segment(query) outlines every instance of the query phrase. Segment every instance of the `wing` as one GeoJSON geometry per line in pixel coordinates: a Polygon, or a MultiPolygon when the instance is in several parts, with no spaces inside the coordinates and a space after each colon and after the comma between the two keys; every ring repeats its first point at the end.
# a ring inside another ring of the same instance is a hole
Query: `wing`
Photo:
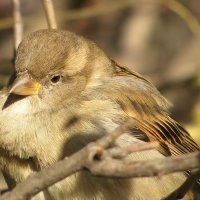
{"type": "Polygon", "coordinates": [[[198,146],[186,130],[178,123],[171,118],[170,117],[168,111],[170,105],[167,101],[150,82],[145,79],[138,74],[129,70],[129,69],[116,64],[115,67],[115,75],[112,79],[112,86],[109,87],[109,91],[121,107],[126,115],[133,118],[137,121],[137,126],[135,130],[133,130],[133,134],[135,133],[145,139],[144,134],[151,140],[156,140],[160,142],[161,146],[160,151],[167,156],[168,155],[178,155],[200,150],[198,146]]]}

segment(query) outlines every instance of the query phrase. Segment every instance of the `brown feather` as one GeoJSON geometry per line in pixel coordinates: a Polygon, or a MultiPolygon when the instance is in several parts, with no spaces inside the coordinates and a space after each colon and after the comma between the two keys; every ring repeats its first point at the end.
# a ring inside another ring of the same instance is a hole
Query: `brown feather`
{"type": "Polygon", "coordinates": [[[169,149],[168,153],[169,152],[173,155],[177,155],[184,154],[189,152],[200,151],[199,146],[195,142],[187,131],[178,123],[169,117],[168,109],[170,105],[164,97],[162,97],[151,83],[137,73],[130,71],[127,67],[122,67],[115,63],[115,70],[116,76],[122,76],[129,81],[129,85],[124,83],[120,89],[118,86],[118,91],[116,95],[116,99],[127,116],[134,118],[137,122],[137,128],[147,135],[150,140],[158,140],[165,148],[160,151],[166,153],[166,145],[169,149]],[[140,82],[140,87],[134,87],[135,81],[138,81],[138,85],[140,82]],[[131,86],[131,81],[134,82],[131,86]]]}

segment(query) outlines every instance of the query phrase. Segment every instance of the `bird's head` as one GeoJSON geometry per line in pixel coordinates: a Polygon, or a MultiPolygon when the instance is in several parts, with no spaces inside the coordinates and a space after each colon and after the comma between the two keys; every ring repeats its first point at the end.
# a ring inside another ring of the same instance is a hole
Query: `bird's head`
{"type": "Polygon", "coordinates": [[[10,85],[10,93],[24,96],[28,96],[39,95],[37,96],[52,98],[62,100],[62,98],[69,98],[80,93],[88,87],[93,87],[101,83],[103,79],[112,75],[111,60],[92,42],[82,37],[70,32],[55,30],[39,30],[28,35],[21,43],[18,48],[15,63],[15,77],[13,81],[10,85]]]}

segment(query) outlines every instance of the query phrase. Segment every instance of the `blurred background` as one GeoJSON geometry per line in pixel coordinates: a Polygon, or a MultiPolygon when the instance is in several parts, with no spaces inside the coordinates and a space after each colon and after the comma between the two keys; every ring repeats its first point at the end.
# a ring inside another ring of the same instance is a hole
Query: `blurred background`
{"type": "MultiPolygon", "coordinates": [[[[200,0],[95,0],[53,0],[59,29],[74,31],[94,41],[111,57],[123,65],[125,65],[138,72],[150,80],[173,105],[171,109],[172,116],[178,121],[185,126],[200,146],[200,42],[200,0]]],[[[13,9],[12,0],[0,0],[0,89],[5,86],[13,69],[14,40],[13,29],[13,9]]],[[[30,32],[47,27],[45,16],[41,0],[21,0],[21,11],[23,16],[24,28],[24,35],[30,32]]],[[[0,172],[0,189],[4,190],[7,187],[0,172]]]]}
{"type": "MultiPolygon", "coordinates": [[[[185,126],[200,145],[200,100],[199,92],[200,88],[200,0],[105,0],[54,0],[56,16],[59,28],[76,32],[94,41],[109,55],[123,65],[125,65],[140,73],[156,85],[163,95],[171,101],[173,105],[171,112],[174,118],[185,126]]],[[[4,87],[12,70],[13,48],[13,34],[12,1],[2,0],[0,2],[0,87],[4,87]]],[[[21,0],[21,7],[24,23],[24,36],[29,32],[43,28],[47,28],[42,4],[40,0],[21,0]]]]}

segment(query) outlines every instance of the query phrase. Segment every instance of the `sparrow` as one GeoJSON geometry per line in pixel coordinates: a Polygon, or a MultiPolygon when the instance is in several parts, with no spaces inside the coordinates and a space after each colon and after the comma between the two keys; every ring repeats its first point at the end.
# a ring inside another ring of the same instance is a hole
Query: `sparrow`
{"type": "MultiPolygon", "coordinates": [[[[170,117],[169,109],[170,104],[150,82],[137,73],[109,58],[95,43],[72,32],[57,30],[39,30],[29,34],[23,39],[18,48],[15,61],[15,69],[6,88],[0,92],[0,168],[3,172],[11,189],[32,173],[47,167],[81,149],[88,143],[97,139],[110,132],[130,118],[137,122],[130,132],[119,137],[116,143],[121,146],[140,142],[159,141],[159,148],[142,152],[132,153],[128,159],[136,160],[159,159],[168,156],[176,156],[190,152],[199,151],[199,147],[185,129],[177,122],[170,117]]],[[[152,199],[157,200],[165,198],[186,180],[186,175],[180,172],[160,177],[148,178],[114,179],[95,176],[86,171],[81,171],[59,182],[36,195],[33,200],[87,200],[91,199],[100,200],[143,200],[152,199]]],[[[184,199],[194,199],[189,192],[184,199]]]]}

